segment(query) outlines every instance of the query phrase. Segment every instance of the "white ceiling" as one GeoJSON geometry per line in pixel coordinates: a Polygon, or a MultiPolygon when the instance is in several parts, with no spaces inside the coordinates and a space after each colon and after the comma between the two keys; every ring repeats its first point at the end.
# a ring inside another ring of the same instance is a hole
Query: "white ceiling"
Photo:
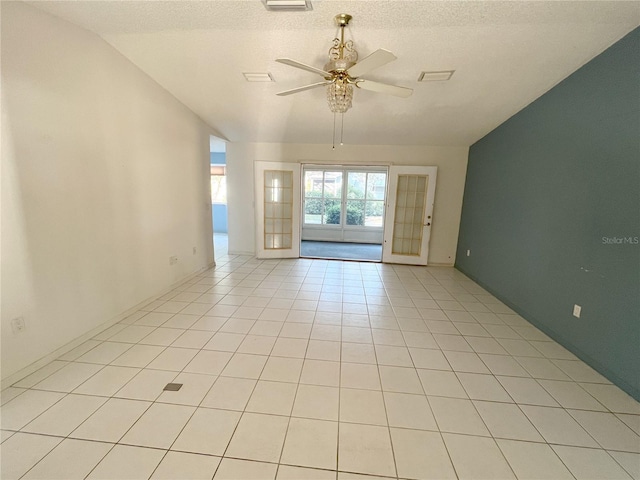
{"type": "Polygon", "coordinates": [[[274,62],[277,57],[291,58],[321,68],[326,62],[326,54],[337,31],[332,18],[339,13],[348,13],[354,16],[346,36],[353,39],[361,59],[380,47],[393,51],[399,59],[367,75],[366,78],[414,88],[413,96],[403,99],[357,89],[352,108],[344,117],[345,143],[469,146],[640,24],[640,1],[345,1],[325,0],[315,1],[311,12],[267,12],[260,0],[168,1],[80,1],[29,2],[40,8],[97,33],[232,142],[330,143],[334,117],[326,105],[324,89],[314,89],[283,98],[274,93],[319,81],[322,77],[274,62]],[[449,82],[417,83],[420,71],[456,70],[449,82]],[[247,83],[241,72],[270,72],[276,83],[247,83]]]}

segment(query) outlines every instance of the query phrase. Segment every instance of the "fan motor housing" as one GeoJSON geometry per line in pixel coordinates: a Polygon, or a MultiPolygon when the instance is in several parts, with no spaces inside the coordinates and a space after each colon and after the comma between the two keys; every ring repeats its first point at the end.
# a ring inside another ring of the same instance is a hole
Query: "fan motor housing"
{"type": "Polygon", "coordinates": [[[343,72],[347,70],[357,62],[345,60],[347,59],[336,59],[332,60],[325,65],[324,70],[328,72],[343,72]]]}

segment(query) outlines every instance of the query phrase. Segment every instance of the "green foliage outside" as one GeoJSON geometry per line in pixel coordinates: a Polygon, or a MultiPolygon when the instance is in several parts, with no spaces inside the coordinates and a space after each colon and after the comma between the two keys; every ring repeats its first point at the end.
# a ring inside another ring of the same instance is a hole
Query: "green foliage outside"
{"type": "MultiPolygon", "coordinates": [[[[326,198],[322,199],[322,193],[315,191],[305,192],[305,214],[310,215],[322,215],[324,210],[325,218],[324,224],[340,224],[340,218],[341,208],[339,199],[331,198],[326,198]]],[[[367,201],[365,213],[365,201],[349,200],[347,203],[347,225],[364,225],[365,217],[378,217],[383,215],[384,205],[383,201],[367,201]]],[[[360,199],[364,200],[364,193],[359,189],[349,186],[347,199],[360,199]]]]}
{"type": "Polygon", "coordinates": [[[376,201],[374,202],[367,202],[366,209],[366,216],[369,217],[382,216],[384,209],[384,202],[380,201],[376,201]]]}
{"type": "MultiPolygon", "coordinates": [[[[364,225],[364,213],[362,208],[347,207],[346,217],[347,225],[364,225]]],[[[338,205],[328,208],[325,214],[326,224],[340,224],[341,207],[338,205]]]]}
{"type": "MultiPolygon", "coordinates": [[[[312,215],[321,215],[323,210],[323,202],[321,196],[321,192],[312,191],[305,194],[307,198],[305,200],[305,213],[312,215]],[[315,198],[309,198],[313,196],[315,198]]],[[[333,202],[333,200],[325,199],[324,203],[326,208],[328,202],[333,202]]]]}

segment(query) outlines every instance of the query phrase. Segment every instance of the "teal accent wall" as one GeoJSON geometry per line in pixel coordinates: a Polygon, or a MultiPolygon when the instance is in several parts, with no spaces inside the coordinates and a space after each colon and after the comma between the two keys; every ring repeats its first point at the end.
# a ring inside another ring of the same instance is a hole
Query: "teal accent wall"
{"type": "Polygon", "coordinates": [[[457,267],[520,314],[630,394],[640,401],[640,161],[640,29],[636,29],[473,145],[470,149],[456,263],[457,267]],[[573,304],[582,305],[581,319],[572,316],[573,304]]]}

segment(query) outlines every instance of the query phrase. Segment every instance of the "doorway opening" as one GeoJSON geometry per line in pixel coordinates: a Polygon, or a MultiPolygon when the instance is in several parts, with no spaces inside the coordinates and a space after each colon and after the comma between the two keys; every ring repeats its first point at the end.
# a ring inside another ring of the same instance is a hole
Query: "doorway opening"
{"type": "Polygon", "coordinates": [[[277,162],[255,161],[255,250],[257,259],[280,259],[301,257],[302,232],[305,240],[344,243],[382,244],[382,262],[416,265],[427,265],[434,204],[437,166],[422,166],[389,165],[383,184],[365,181],[362,194],[350,194],[348,186],[356,181],[357,174],[385,173],[384,167],[373,167],[374,171],[365,167],[305,166],[295,162],[277,162]],[[349,183],[349,171],[353,179],[349,183]],[[379,213],[379,204],[384,208],[379,213]],[[349,205],[353,212],[349,216],[349,205]],[[378,240],[371,239],[377,234],[378,240]]]}
{"type": "Polygon", "coordinates": [[[226,255],[228,250],[228,236],[227,193],[226,170],[226,142],[214,136],[210,136],[210,169],[211,203],[212,225],[213,229],[214,253],[215,258],[226,255]]]}
{"type": "Polygon", "coordinates": [[[381,262],[384,231],[384,219],[388,171],[387,167],[358,167],[318,166],[310,165],[303,168],[302,181],[302,195],[303,199],[300,256],[308,258],[340,259],[375,262],[381,262]]]}

